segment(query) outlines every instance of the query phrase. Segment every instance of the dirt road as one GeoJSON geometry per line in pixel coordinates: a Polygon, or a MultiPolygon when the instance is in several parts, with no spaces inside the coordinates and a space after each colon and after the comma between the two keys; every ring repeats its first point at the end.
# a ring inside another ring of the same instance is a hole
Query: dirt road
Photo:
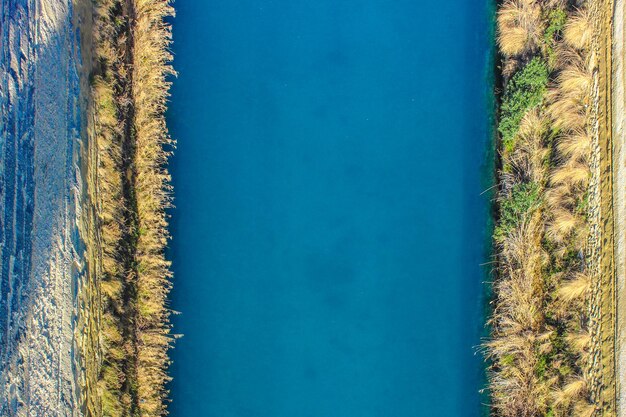
{"type": "Polygon", "coordinates": [[[81,146],[79,92],[79,62],[78,37],[72,23],[72,0],[0,0],[0,303],[0,416],[80,416],[74,365],[77,281],[83,269],[82,250],[79,233],[82,192],[79,157],[81,146]]]}

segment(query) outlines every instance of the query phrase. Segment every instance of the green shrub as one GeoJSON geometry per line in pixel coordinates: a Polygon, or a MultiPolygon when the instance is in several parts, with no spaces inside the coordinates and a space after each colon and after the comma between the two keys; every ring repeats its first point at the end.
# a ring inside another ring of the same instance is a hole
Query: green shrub
{"type": "Polygon", "coordinates": [[[550,10],[547,17],[548,25],[544,34],[544,41],[548,47],[553,47],[556,42],[555,36],[561,34],[564,28],[567,19],[567,15],[566,11],[560,8],[550,10]]]}
{"type": "Polygon", "coordinates": [[[554,47],[558,41],[557,37],[560,37],[563,32],[567,18],[567,14],[565,10],[560,8],[550,10],[547,16],[548,25],[544,33],[544,44],[546,48],[545,52],[549,63],[551,66],[555,64],[556,58],[556,54],[554,47]]]}
{"type": "Polygon", "coordinates": [[[544,378],[548,367],[549,357],[545,354],[543,354],[539,356],[539,357],[535,367],[535,372],[536,376],[540,379],[544,378]]]}
{"type": "Polygon", "coordinates": [[[519,129],[520,123],[527,111],[541,104],[544,95],[546,91],[548,80],[548,69],[546,63],[540,58],[536,57],[530,61],[527,65],[513,76],[506,87],[503,98],[500,111],[500,120],[498,129],[501,134],[505,151],[509,152],[514,149],[515,143],[515,138],[519,129]]]}
{"type": "Polygon", "coordinates": [[[539,207],[541,197],[538,183],[522,183],[514,187],[509,198],[502,200],[500,208],[500,220],[498,225],[495,230],[495,237],[497,241],[501,241],[517,226],[518,226],[525,216],[531,213],[539,207]]]}

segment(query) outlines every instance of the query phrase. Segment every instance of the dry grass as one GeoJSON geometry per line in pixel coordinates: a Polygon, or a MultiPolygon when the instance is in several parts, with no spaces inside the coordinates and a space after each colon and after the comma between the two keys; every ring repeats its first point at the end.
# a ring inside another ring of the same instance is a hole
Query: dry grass
{"type": "Polygon", "coordinates": [[[576,273],[574,277],[560,286],[557,293],[558,297],[567,303],[583,300],[590,289],[591,283],[590,277],[584,273],[576,273]]]}
{"type": "Polygon", "coordinates": [[[90,193],[96,207],[102,271],[98,284],[101,299],[99,324],[101,369],[97,384],[101,410],[95,410],[96,416],[125,417],[166,415],[168,350],[171,343],[169,317],[166,300],[170,285],[170,263],[163,257],[168,238],[165,210],[170,206],[169,176],[165,168],[168,154],[165,148],[171,144],[164,121],[164,114],[169,87],[166,77],[171,73],[169,47],[171,36],[164,19],[174,13],[167,0],[138,0],[131,2],[116,0],[99,0],[96,6],[94,33],[96,69],[92,90],[96,121],[95,128],[97,148],[96,187],[90,193]]]}
{"type": "Polygon", "coordinates": [[[558,390],[554,394],[554,404],[557,406],[568,406],[573,403],[578,401],[583,395],[587,389],[587,385],[585,380],[579,377],[575,377],[569,382],[564,386],[558,390]]]}
{"type": "Polygon", "coordinates": [[[588,166],[591,150],[591,135],[585,130],[579,129],[568,132],[561,137],[557,145],[557,153],[565,160],[579,161],[588,166]]]}
{"type": "Polygon", "coordinates": [[[551,219],[547,226],[547,237],[555,243],[562,244],[575,232],[577,228],[581,226],[581,219],[575,214],[568,210],[557,208],[551,212],[551,219]]]}
{"type": "Polygon", "coordinates": [[[168,155],[164,147],[172,145],[165,124],[164,114],[170,85],[166,78],[174,72],[169,64],[172,58],[169,49],[171,38],[170,28],[165,23],[166,17],[173,15],[174,11],[167,0],[135,0],[136,23],[134,30],[135,41],[134,62],[140,63],[134,67],[133,79],[135,85],[134,92],[136,144],[135,163],[136,175],[135,186],[139,235],[136,248],[138,304],[137,331],[138,337],[138,392],[139,408],[142,416],[152,416],[163,415],[166,411],[164,399],[168,396],[165,385],[169,378],[167,371],[169,363],[168,352],[171,342],[169,320],[169,311],[165,305],[170,287],[170,262],[165,259],[164,252],[169,237],[165,210],[170,206],[170,177],[165,167],[168,155]]]}
{"type": "Polygon", "coordinates": [[[509,56],[520,55],[524,53],[531,52],[538,46],[545,27],[541,15],[541,8],[537,2],[532,0],[507,0],[499,9],[497,18],[498,30],[498,44],[501,50],[504,54],[509,56]]]}
{"type": "Polygon", "coordinates": [[[567,161],[566,163],[553,170],[551,177],[551,183],[556,186],[561,185],[565,185],[571,187],[579,186],[586,187],[590,176],[589,167],[586,165],[575,161],[573,162],[567,161]]]}
{"type": "Polygon", "coordinates": [[[577,10],[570,16],[565,27],[564,35],[564,39],[567,44],[576,49],[583,50],[588,50],[590,45],[592,33],[592,29],[591,14],[588,8],[582,8],[577,10]]]}
{"type": "Polygon", "coordinates": [[[567,343],[572,347],[575,352],[580,352],[584,355],[587,351],[590,346],[591,342],[591,335],[587,332],[582,331],[580,332],[570,332],[567,337],[567,343]]]}
{"type": "Polygon", "coordinates": [[[597,406],[584,400],[579,400],[574,406],[572,415],[578,417],[593,417],[598,410],[597,406]]]}
{"type": "Polygon", "coordinates": [[[96,188],[90,197],[94,201],[98,223],[100,261],[102,266],[102,275],[99,279],[101,317],[99,323],[101,368],[99,381],[97,383],[102,415],[113,417],[124,417],[132,407],[126,388],[129,382],[128,370],[129,364],[125,357],[129,352],[124,335],[124,327],[121,319],[128,311],[123,299],[127,272],[122,261],[124,249],[121,243],[129,231],[125,221],[126,215],[123,192],[123,132],[121,128],[122,111],[118,92],[120,86],[112,74],[112,69],[122,65],[116,52],[118,45],[118,33],[112,22],[112,2],[101,0],[96,7],[94,31],[95,57],[104,68],[95,76],[92,90],[95,118],[95,138],[97,153],[96,176],[96,188]]]}
{"type": "Polygon", "coordinates": [[[505,157],[511,168],[511,172],[515,173],[514,183],[531,182],[536,183],[540,183],[547,173],[547,166],[546,162],[550,152],[546,145],[545,140],[548,127],[547,119],[541,115],[535,108],[525,115],[520,124],[516,149],[505,157]]]}
{"type": "Polygon", "coordinates": [[[500,280],[494,286],[498,302],[491,320],[494,331],[492,340],[485,346],[489,357],[494,361],[495,366],[490,378],[490,386],[492,391],[494,406],[498,414],[504,416],[535,416],[547,411],[552,384],[539,381],[536,377],[536,369],[543,351],[550,351],[550,331],[547,327],[542,306],[546,295],[542,283],[545,270],[549,262],[549,257],[540,244],[543,232],[541,213],[536,213],[510,234],[509,238],[503,243],[500,280]]]}

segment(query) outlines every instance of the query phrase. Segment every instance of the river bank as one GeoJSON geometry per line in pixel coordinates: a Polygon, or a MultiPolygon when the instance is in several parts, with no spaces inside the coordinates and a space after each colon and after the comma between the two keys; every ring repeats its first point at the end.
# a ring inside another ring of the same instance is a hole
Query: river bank
{"type": "Polygon", "coordinates": [[[165,21],[174,11],[166,0],[139,0],[133,1],[101,0],[91,11],[91,24],[84,27],[92,32],[92,69],[90,75],[89,143],[87,169],[87,183],[90,227],[87,248],[91,279],[85,289],[84,322],[86,326],[84,361],[86,369],[86,413],[91,416],[160,416],[166,413],[168,351],[171,341],[169,334],[169,310],[165,304],[170,285],[169,262],[165,260],[163,252],[168,240],[167,222],[165,212],[169,205],[169,176],[166,169],[167,148],[172,146],[163,119],[169,83],[165,78],[172,74],[169,55],[170,30],[165,21]]]}
{"type": "Polygon", "coordinates": [[[499,9],[499,45],[504,58],[502,70],[506,80],[499,121],[501,139],[500,152],[503,162],[499,175],[500,191],[500,208],[495,237],[499,267],[494,306],[492,341],[485,345],[493,363],[490,382],[495,415],[511,416],[554,415],[615,415],[614,284],[612,164],[610,96],[610,37],[611,2],[599,1],[584,2],[574,7],[561,2],[505,1],[499,9]]]}
{"type": "Polygon", "coordinates": [[[170,30],[164,20],[174,12],[167,1],[153,0],[120,1],[113,0],[36,2],[28,1],[0,1],[0,67],[2,71],[0,82],[0,251],[0,415],[74,416],[160,416],[166,413],[168,349],[171,341],[166,303],[170,273],[163,252],[168,239],[165,211],[169,205],[169,177],[165,167],[170,143],[163,117],[168,90],[170,30]]]}

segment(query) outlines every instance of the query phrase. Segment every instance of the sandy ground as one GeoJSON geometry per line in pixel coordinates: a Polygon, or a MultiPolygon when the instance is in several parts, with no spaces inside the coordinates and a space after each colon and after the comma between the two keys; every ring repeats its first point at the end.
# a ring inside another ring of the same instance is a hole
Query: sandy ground
{"type": "Polygon", "coordinates": [[[626,39],[624,31],[625,5],[624,0],[615,0],[613,22],[613,57],[612,80],[613,101],[612,99],[614,166],[614,191],[615,241],[616,287],[616,298],[617,302],[616,315],[616,362],[617,416],[626,416],[626,238],[626,177],[626,152],[625,141],[626,137],[625,124],[626,95],[624,89],[624,83],[626,75],[624,71],[624,51],[626,39]]]}
{"type": "Polygon", "coordinates": [[[82,245],[79,236],[82,190],[79,155],[81,147],[77,34],[72,25],[72,0],[0,0],[0,342],[0,416],[80,416],[75,367],[76,288],[83,269],[82,245]]]}

